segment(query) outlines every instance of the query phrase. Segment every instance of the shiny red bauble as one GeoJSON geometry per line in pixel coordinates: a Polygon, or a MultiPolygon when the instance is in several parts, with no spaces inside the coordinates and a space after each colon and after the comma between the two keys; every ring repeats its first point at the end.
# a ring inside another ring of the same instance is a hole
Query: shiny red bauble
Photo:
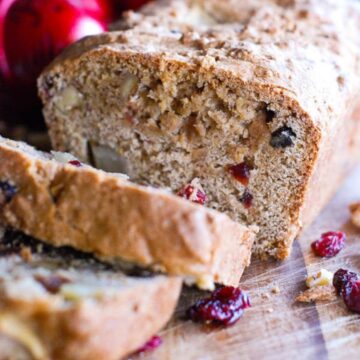
{"type": "Polygon", "coordinates": [[[97,34],[107,30],[107,22],[110,17],[110,8],[107,4],[107,0],[0,0],[0,119],[12,123],[25,123],[32,127],[43,126],[40,113],[41,105],[37,96],[36,81],[41,72],[65,47],[84,36],[97,34]]]}
{"type": "Polygon", "coordinates": [[[46,65],[68,45],[85,36],[100,33],[106,30],[104,15],[99,5],[93,0],[89,1],[88,7],[83,5],[88,1],[60,0],[16,0],[10,7],[5,17],[3,34],[5,55],[9,71],[8,78],[11,83],[18,85],[27,85],[35,83],[37,77],[46,65]]]}
{"type": "Polygon", "coordinates": [[[37,78],[46,66],[67,46],[85,36],[97,34],[106,31],[109,23],[116,20],[124,10],[137,9],[148,1],[140,0],[0,0],[0,121],[7,118],[12,122],[17,119],[21,122],[35,124],[41,120],[40,113],[40,102],[37,96],[36,83],[37,78]],[[30,120],[31,116],[35,120],[30,120]]]}
{"type": "Polygon", "coordinates": [[[15,0],[0,0],[0,75],[0,79],[5,76],[8,77],[9,73],[9,72],[5,56],[4,45],[4,38],[3,34],[4,32],[4,20],[9,8],[15,0]]]}

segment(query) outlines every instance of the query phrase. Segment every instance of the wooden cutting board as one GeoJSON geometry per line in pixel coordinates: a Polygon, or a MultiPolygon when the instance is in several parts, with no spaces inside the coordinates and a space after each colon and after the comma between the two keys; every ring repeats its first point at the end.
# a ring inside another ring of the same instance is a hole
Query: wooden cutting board
{"type": "Polygon", "coordinates": [[[291,257],[283,262],[270,261],[266,262],[254,260],[243,276],[240,287],[247,290],[252,299],[252,308],[248,310],[236,325],[227,329],[210,330],[196,324],[181,319],[186,308],[202,295],[188,288],[184,292],[176,313],[169,325],[162,333],[164,344],[151,354],[143,355],[141,359],[202,360],[257,359],[331,359],[360,359],[360,316],[347,311],[341,299],[335,301],[313,304],[296,303],[295,298],[305,287],[304,280],[308,274],[323,268],[334,271],[341,267],[348,268],[360,272],[360,231],[349,222],[348,203],[360,199],[360,167],[348,179],[339,192],[314,223],[295,241],[291,257]],[[328,260],[315,257],[310,250],[310,243],[322,233],[330,230],[343,230],[348,234],[347,247],[336,257],[328,260]],[[277,294],[272,292],[277,286],[281,292],[277,294]]]}
{"type": "MultiPolygon", "coordinates": [[[[352,201],[360,200],[360,166],[348,179],[334,198],[315,221],[294,244],[291,257],[283,262],[253,260],[251,265],[244,274],[241,281],[241,288],[247,291],[251,297],[252,305],[236,325],[226,329],[210,329],[183,319],[186,309],[204,294],[193,289],[184,289],[177,311],[167,327],[161,334],[164,341],[163,345],[152,353],[133,357],[133,359],[156,360],[234,360],[241,359],[268,360],[296,359],[307,360],[338,359],[345,360],[360,359],[360,316],[347,311],[341,299],[335,301],[313,304],[296,303],[295,299],[300,292],[306,289],[304,280],[308,274],[323,268],[334,271],[341,267],[348,268],[360,273],[360,231],[350,224],[348,206],[352,201]],[[348,234],[347,246],[336,258],[325,260],[314,256],[310,250],[310,245],[320,234],[330,230],[343,230],[348,234]],[[280,288],[280,294],[272,293],[275,288],[280,288]]],[[[49,145],[46,136],[40,133],[30,134],[24,130],[8,132],[0,127],[1,133],[8,136],[24,139],[46,150],[49,145]]]]}

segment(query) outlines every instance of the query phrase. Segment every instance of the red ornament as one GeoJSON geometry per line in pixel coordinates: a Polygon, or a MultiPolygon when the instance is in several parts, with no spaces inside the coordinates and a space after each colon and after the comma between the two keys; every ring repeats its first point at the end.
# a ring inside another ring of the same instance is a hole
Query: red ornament
{"type": "Polygon", "coordinates": [[[9,72],[5,56],[4,47],[3,35],[4,31],[4,20],[9,8],[15,0],[0,0],[0,72],[1,78],[5,78],[5,79],[9,77],[9,72]]]}
{"type": "Polygon", "coordinates": [[[38,128],[43,126],[41,119],[41,105],[37,95],[36,80],[41,72],[65,47],[84,36],[97,34],[107,30],[106,21],[110,16],[109,0],[0,0],[0,117],[11,122],[26,121],[27,125],[38,128]]]}
{"type": "Polygon", "coordinates": [[[77,3],[82,6],[83,6],[85,10],[88,14],[94,18],[105,21],[107,23],[112,21],[113,19],[112,8],[111,4],[112,0],[84,0],[86,1],[77,0],[77,3]]]}
{"type": "Polygon", "coordinates": [[[84,5],[82,1],[58,0],[16,0],[10,7],[5,18],[4,33],[4,43],[6,59],[10,70],[11,82],[20,85],[35,84],[36,79],[45,66],[68,45],[85,36],[101,33],[106,30],[106,25],[103,19],[104,15],[100,10],[100,6],[96,7],[95,1],[91,0],[88,7],[84,5]]]}

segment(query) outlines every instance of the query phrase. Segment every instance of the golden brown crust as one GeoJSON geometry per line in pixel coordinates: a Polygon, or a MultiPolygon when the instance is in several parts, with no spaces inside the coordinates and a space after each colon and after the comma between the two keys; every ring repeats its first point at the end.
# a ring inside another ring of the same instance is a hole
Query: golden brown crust
{"type": "Polygon", "coordinates": [[[210,283],[213,279],[220,283],[237,285],[244,267],[248,265],[254,234],[252,230],[232,221],[226,216],[163,191],[134,185],[127,181],[88,166],[78,167],[48,159],[25,145],[1,139],[0,144],[0,157],[7,160],[0,163],[1,180],[11,182],[17,189],[17,193],[9,203],[5,205],[1,214],[1,220],[7,224],[28,234],[57,246],[69,245],[84,251],[91,252],[102,258],[109,260],[119,259],[178,275],[186,276],[203,282],[205,277],[210,283]]]}

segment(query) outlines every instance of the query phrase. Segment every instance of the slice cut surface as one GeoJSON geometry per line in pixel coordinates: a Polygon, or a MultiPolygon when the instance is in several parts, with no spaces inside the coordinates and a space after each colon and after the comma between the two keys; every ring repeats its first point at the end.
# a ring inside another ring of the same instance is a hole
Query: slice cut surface
{"type": "Polygon", "coordinates": [[[237,285],[243,270],[249,263],[250,253],[255,234],[254,229],[237,224],[224,215],[176,196],[166,191],[136,185],[115,174],[106,173],[81,163],[70,155],[58,153],[52,154],[42,153],[27,145],[2,138],[0,144],[0,190],[2,197],[1,221],[13,228],[57,246],[67,245],[91,253],[109,261],[121,260],[159,271],[186,277],[188,281],[197,283],[200,287],[211,288],[214,282],[237,285]]]}
{"type": "Polygon", "coordinates": [[[57,359],[61,360],[76,359],[92,359],[117,360],[133,352],[139,348],[165,325],[174,311],[181,288],[181,279],[162,276],[156,276],[148,278],[126,276],[116,268],[102,263],[88,255],[83,255],[68,248],[58,250],[17,233],[7,232],[0,243],[0,332],[5,348],[1,351],[14,357],[27,351],[29,357],[38,360],[57,359]]]}

